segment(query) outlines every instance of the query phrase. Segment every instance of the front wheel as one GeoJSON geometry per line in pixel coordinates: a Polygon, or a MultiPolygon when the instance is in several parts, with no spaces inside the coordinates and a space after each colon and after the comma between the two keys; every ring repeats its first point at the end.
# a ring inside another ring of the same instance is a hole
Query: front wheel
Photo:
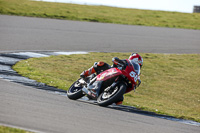
{"type": "Polygon", "coordinates": [[[79,80],[82,80],[80,79],[79,79],[71,85],[67,92],[67,95],[69,99],[76,100],[84,96],[83,92],[82,91],[82,87],[79,82],[79,80]]]}
{"type": "Polygon", "coordinates": [[[104,106],[104,107],[109,105],[115,102],[119,101],[120,98],[123,97],[124,92],[125,94],[126,89],[126,85],[123,83],[121,83],[117,85],[114,89],[107,91],[102,92],[99,96],[97,100],[98,105],[103,106],[104,106]]]}

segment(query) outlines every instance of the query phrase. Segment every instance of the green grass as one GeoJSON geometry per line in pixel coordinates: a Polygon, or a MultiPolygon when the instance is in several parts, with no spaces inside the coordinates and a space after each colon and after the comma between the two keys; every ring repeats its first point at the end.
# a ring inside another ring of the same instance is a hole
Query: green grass
{"type": "MultiPolygon", "coordinates": [[[[161,114],[165,114],[181,118],[193,120],[200,122],[200,58],[200,54],[189,54],[185,55],[173,54],[147,54],[143,53],[144,63],[141,76],[142,83],[135,93],[133,91],[125,95],[125,99],[123,104],[133,106],[143,110],[152,111],[161,114]]],[[[61,89],[67,90],[72,83],[78,78],[80,73],[84,70],[92,66],[94,62],[100,61],[104,61],[111,64],[111,59],[116,56],[122,59],[127,58],[131,53],[90,53],[85,55],[55,56],[40,58],[33,58],[26,60],[21,61],[14,66],[14,69],[24,76],[28,77],[47,84],[53,86],[57,87],[61,89]]]]}
{"type": "Polygon", "coordinates": [[[30,132],[19,129],[7,127],[4,126],[0,126],[0,133],[32,133],[30,132]]]}
{"type": "Polygon", "coordinates": [[[54,3],[37,1],[25,0],[0,0],[0,14],[18,15],[23,16],[41,17],[46,18],[66,19],[68,20],[89,21],[93,22],[114,23],[118,24],[137,25],[151,26],[164,27],[180,28],[195,29],[200,29],[200,15],[197,13],[189,14],[191,13],[168,12],[162,11],[140,10],[136,9],[132,9],[118,8],[102,6],[94,6],[80,5],[72,4],[54,3]]]}

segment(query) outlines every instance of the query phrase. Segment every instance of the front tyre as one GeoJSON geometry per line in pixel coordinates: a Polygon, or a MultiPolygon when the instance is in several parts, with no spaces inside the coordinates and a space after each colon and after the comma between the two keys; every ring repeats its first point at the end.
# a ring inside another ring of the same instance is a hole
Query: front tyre
{"type": "Polygon", "coordinates": [[[80,79],[79,79],[71,85],[67,92],[67,95],[69,99],[76,100],[84,96],[84,95],[82,91],[82,87],[79,82],[80,79]]]}
{"type": "Polygon", "coordinates": [[[98,105],[106,107],[107,106],[118,101],[119,101],[119,100],[123,95],[125,92],[127,87],[126,86],[124,83],[121,83],[117,85],[114,89],[107,91],[102,92],[99,96],[97,100],[97,103],[98,105]]]}

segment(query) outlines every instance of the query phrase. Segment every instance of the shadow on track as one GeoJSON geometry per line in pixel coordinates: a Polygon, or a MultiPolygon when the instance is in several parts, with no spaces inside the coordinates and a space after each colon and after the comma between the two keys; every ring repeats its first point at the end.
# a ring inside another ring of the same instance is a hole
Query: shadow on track
{"type": "MultiPolygon", "coordinates": [[[[198,126],[200,127],[200,123],[190,120],[188,120],[176,118],[175,117],[161,114],[156,114],[158,113],[148,111],[144,111],[136,108],[137,107],[130,106],[120,105],[116,105],[112,104],[112,105],[107,106],[109,107],[103,107],[105,108],[112,109],[125,112],[139,114],[139,115],[143,115],[153,117],[164,119],[168,120],[175,121],[182,123],[191,125],[198,126]]],[[[96,102],[97,101],[85,99],[84,98],[79,100],[78,101],[86,103],[93,104],[97,106],[98,106],[96,102]]]]}

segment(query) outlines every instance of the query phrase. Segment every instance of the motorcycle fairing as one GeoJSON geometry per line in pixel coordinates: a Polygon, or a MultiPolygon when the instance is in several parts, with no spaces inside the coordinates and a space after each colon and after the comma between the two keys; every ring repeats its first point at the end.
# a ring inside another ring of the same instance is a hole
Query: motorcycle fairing
{"type": "Polygon", "coordinates": [[[117,76],[122,75],[122,73],[119,69],[115,68],[111,68],[111,69],[106,70],[98,75],[97,76],[97,81],[105,81],[109,79],[117,76]]]}
{"type": "Polygon", "coordinates": [[[90,84],[87,88],[83,89],[84,93],[85,91],[88,96],[89,94],[89,97],[93,99],[97,99],[97,98],[102,91],[106,88],[110,86],[112,86],[112,84],[115,85],[115,81],[119,75],[122,75],[121,69],[120,71],[118,68],[111,68],[107,70],[106,70],[101,73],[97,75],[96,80],[93,84],[90,84]]]}
{"type": "Polygon", "coordinates": [[[103,72],[98,75],[97,76],[95,82],[93,82],[92,84],[88,84],[90,85],[86,88],[81,89],[92,99],[96,100],[101,92],[106,88],[110,86],[115,83],[116,78],[123,73],[120,72],[122,71],[120,71],[115,68],[110,68],[112,69],[109,69],[103,72]]]}

